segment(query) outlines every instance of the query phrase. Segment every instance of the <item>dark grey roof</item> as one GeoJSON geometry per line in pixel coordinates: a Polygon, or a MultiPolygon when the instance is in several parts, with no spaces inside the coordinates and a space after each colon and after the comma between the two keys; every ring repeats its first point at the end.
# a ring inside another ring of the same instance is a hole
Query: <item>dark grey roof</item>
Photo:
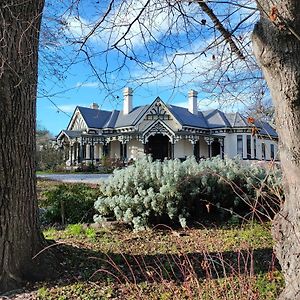
{"type": "Polygon", "coordinates": [[[198,115],[195,115],[191,113],[185,108],[172,105],[168,106],[168,107],[170,111],[182,125],[194,127],[204,128],[208,128],[207,122],[206,121],[202,113],[203,112],[198,111],[198,115]]]}
{"type": "Polygon", "coordinates": [[[110,115],[109,119],[108,120],[102,127],[103,128],[115,128],[116,121],[120,113],[121,112],[117,110],[113,110],[110,115]]]}
{"type": "Polygon", "coordinates": [[[131,126],[135,125],[139,118],[142,116],[149,106],[150,105],[144,105],[146,106],[141,106],[133,108],[133,109],[128,115],[124,115],[123,112],[124,111],[121,111],[116,121],[115,127],[120,127],[131,126]]]}
{"type": "MultiPolygon", "coordinates": [[[[185,108],[173,105],[167,105],[170,111],[182,126],[188,126],[208,129],[219,128],[250,127],[246,117],[245,117],[239,113],[225,113],[217,109],[201,112],[199,110],[197,115],[190,113],[187,108],[185,108]]],[[[78,107],[79,110],[86,123],[89,128],[96,128],[100,129],[105,128],[116,128],[130,126],[134,126],[141,118],[145,113],[149,107],[149,105],[135,107],[128,115],[124,115],[123,112],[118,110],[108,111],[83,107],[78,107]]],[[[278,137],[275,129],[271,125],[266,122],[260,121],[255,121],[255,125],[260,129],[260,134],[274,137],[278,137]]],[[[71,138],[77,137],[80,132],[76,131],[64,130],[65,133],[71,138]]]]}
{"type": "Polygon", "coordinates": [[[70,138],[71,139],[78,137],[80,137],[81,133],[81,131],[69,130],[63,130],[57,135],[59,136],[64,134],[70,138]]]}
{"type": "Polygon", "coordinates": [[[227,113],[225,114],[227,119],[230,124],[231,127],[234,127],[235,120],[236,118],[236,113],[227,113]]]}
{"type": "Polygon", "coordinates": [[[232,127],[229,121],[227,119],[225,114],[217,109],[213,109],[215,110],[205,111],[203,113],[209,128],[232,127]]]}
{"type": "Polygon", "coordinates": [[[229,122],[231,127],[249,127],[249,123],[247,122],[247,118],[242,115],[239,113],[227,113],[225,114],[229,122]]]}
{"type": "Polygon", "coordinates": [[[78,106],[77,108],[78,108],[88,127],[91,128],[103,128],[104,126],[109,120],[111,116],[112,112],[103,110],[87,108],[88,107],[82,107],[78,106]]]}
{"type": "Polygon", "coordinates": [[[278,135],[276,131],[269,123],[262,121],[255,121],[255,126],[259,128],[260,128],[259,134],[274,137],[278,137],[278,135]]]}

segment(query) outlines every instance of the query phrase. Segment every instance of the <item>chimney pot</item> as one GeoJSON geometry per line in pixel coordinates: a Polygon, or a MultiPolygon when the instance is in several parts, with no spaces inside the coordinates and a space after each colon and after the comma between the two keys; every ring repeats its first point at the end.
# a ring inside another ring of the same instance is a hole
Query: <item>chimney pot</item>
{"type": "Polygon", "coordinates": [[[130,113],[131,112],[133,107],[132,106],[133,91],[132,88],[129,87],[125,87],[123,91],[124,100],[123,105],[123,114],[126,115],[130,113]]]}
{"type": "Polygon", "coordinates": [[[198,115],[198,100],[197,98],[198,92],[194,90],[190,90],[188,94],[188,108],[189,112],[195,115],[198,115]]]}
{"type": "Polygon", "coordinates": [[[91,109],[99,109],[99,105],[98,104],[93,102],[90,106],[91,109]]]}

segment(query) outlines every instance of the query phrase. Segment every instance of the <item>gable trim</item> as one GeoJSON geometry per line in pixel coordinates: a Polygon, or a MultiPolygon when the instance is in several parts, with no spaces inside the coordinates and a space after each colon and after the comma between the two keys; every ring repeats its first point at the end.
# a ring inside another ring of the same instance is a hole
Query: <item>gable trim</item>
{"type": "Polygon", "coordinates": [[[158,133],[158,134],[162,134],[167,136],[169,137],[171,142],[172,142],[175,135],[174,131],[167,125],[161,120],[157,120],[154,122],[149,126],[147,128],[143,133],[142,136],[145,143],[148,142],[148,138],[158,133]],[[155,130],[154,131],[155,127],[159,127],[159,126],[163,127],[164,130],[161,130],[158,128],[155,130]],[[152,133],[151,130],[153,130],[152,133]]]}
{"type": "MultiPolygon", "coordinates": [[[[176,122],[182,126],[181,122],[177,119],[173,113],[172,113],[164,102],[164,101],[159,98],[161,97],[157,97],[148,107],[146,111],[138,118],[136,120],[134,124],[134,125],[138,125],[138,124],[150,111],[153,107],[154,104],[159,101],[160,102],[163,104],[165,110],[173,117],[176,122]]],[[[160,119],[156,119],[161,121],[163,121],[160,119]]]]}
{"type": "Polygon", "coordinates": [[[78,116],[79,115],[80,115],[83,121],[85,126],[86,126],[86,130],[87,129],[89,128],[87,124],[85,119],[81,113],[78,106],[75,109],[70,121],[67,127],[67,130],[74,130],[70,128],[74,125],[76,119],[78,116]]]}

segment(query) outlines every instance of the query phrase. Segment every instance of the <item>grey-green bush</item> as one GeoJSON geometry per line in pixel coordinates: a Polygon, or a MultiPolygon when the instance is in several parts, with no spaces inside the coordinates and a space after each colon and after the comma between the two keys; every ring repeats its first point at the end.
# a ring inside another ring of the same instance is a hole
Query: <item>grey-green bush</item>
{"type": "Polygon", "coordinates": [[[142,230],[153,224],[171,222],[179,222],[183,228],[192,220],[203,222],[208,217],[213,217],[217,219],[229,217],[235,214],[246,216],[251,212],[255,212],[262,216],[272,213],[278,209],[279,200],[282,196],[281,177],[280,171],[276,168],[268,170],[260,166],[242,164],[237,160],[215,158],[208,160],[204,160],[199,163],[192,157],[183,162],[177,160],[153,161],[149,156],[138,161],[133,165],[121,170],[115,171],[113,176],[108,183],[100,188],[100,196],[95,203],[95,208],[99,213],[93,217],[96,222],[104,221],[108,217],[113,217],[117,220],[125,221],[133,226],[135,230],[142,230]]]}

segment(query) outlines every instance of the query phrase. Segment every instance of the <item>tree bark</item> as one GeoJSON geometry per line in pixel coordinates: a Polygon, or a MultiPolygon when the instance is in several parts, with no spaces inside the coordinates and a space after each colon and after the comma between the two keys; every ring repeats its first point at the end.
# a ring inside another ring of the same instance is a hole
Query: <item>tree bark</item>
{"type": "Polygon", "coordinates": [[[0,5],[0,114],[1,119],[0,132],[0,293],[18,287],[26,280],[32,280],[41,279],[49,270],[45,265],[46,257],[41,255],[34,259],[33,258],[45,245],[45,241],[39,231],[37,207],[35,168],[35,130],[38,59],[38,43],[41,18],[44,0],[1,0],[0,5]]]}
{"type": "Polygon", "coordinates": [[[263,1],[257,1],[261,14],[260,21],[255,27],[253,34],[253,45],[255,55],[261,65],[266,80],[270,89],[275,108],[277,130],[279,135],[281,164],[284,178],[286,200],[280,212],[276,215],[273,226],[273,236],[275,240],[275,253],[281,265],[285,278],[286,286],[279,299],[300,299],[300,176],[300,41],[296,33],[300,34],[300,0],[289,0],[277,1],[277,7],[273,6],[271,0],[263,1]]]}

